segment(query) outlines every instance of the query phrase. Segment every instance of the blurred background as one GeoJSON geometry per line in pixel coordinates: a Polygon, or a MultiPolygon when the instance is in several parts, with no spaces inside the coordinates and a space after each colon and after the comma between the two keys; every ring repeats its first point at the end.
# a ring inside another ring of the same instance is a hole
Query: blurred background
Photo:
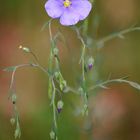
{"type": "MultiPolygon", "coordinates": [[[[140,140],[140,92],[125,84],[110,84],[110,89],[106,90],[101,90],[91,93],[93,96],[90,97],[90,112],[89,117],[83,117],[77,113],[80,98],[73,94],[65,94],[63,100],[65,105],[63,110],[58,119],[59,131],[59,138],[62,140],[119,140],[140,140]]],[[[18,1],[20,0],[1,0],[0,9],[0,68],[2,69],[6,67],[30,62],[32,57],[18,49],[19,45],[22,45],[31,48],[34,53],[38,56],[40,61],[43,66],[47,66],[49,51],[49,36],[47,27],[43,32],[41,29],[45,22],[49,20],[44,8],[45,1],[43,0],[38,1],[30,0],[18,1]]],[[[49,140],[49,133],[51,130],[52,115],[47,94],[48,85],[47,84],[48,77],[39,70],[30,68],[22,68],[16,74],[16,91],[18,98],[18,108],[20,113],[22,134],[21,140],[49,140]]],[[[91,41],[91,48],[90,54],[97,59],[95,66],[87,75],[90,84],[95,83],[95,81],[106,80],[110,74],[112,78],[120,78],[128,75],[130,80],[140,83],[140,31],[135,31],[125,35],[125,39],[116,38],[105,43],[105,47],[103,48],[95,54],[95,49],[94,42],[91,41]]],[[[140,26],[140,0],[99,0],[94,3],[94,5],[89,17],[89,27],[88,34],[91,40],[99,39],[113,33],[130,27],[134,25],[140,26]]],[[[65,78],[72,87],[77,87],[80,75],[80,67],[78,64],[81,51],[80,43],[74,31],[67,27],[62,27],[57,20],[53,22],[53,34],[55,34],[58,27],[61,30],[66,40],[67,47],[61,42],[57,43],[60,51],[61,68],[65,78]]],[[[8,99],[8,91],[11,77],[11,73],[0,71],[0,140],[14,140],[14,128],[9,121],[13,112],[12,104],[8,99]]]]}

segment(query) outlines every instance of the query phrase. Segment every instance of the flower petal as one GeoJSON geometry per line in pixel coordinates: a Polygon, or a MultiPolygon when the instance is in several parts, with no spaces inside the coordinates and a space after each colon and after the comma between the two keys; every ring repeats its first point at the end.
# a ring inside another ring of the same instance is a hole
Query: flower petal
{"type": "Polygon", "coordinates": [[[60,18],[60,23],[63,25],[68,26],[77,24],[79,20],[79,16],[76,12],[75,14],[75,10],[71,7],[69,8],[65,8],[65,10],[61,17],[60,18]]]}
{"type": "Polygon", "coordinates": [[[49,16],[53,18],[59,18],[62,14],[64,10],[63,4],[61,0],[48,0],[45,4],[45,9],[49,16]]]}
{"type": "Polygon", "coordinates": [[[92,8],[92,4],[87,0],[72,0],[72,6],[75,10],[77,14],[78,13],[80,16],[80,20],[84,20],[89,14],[92,8]]]}

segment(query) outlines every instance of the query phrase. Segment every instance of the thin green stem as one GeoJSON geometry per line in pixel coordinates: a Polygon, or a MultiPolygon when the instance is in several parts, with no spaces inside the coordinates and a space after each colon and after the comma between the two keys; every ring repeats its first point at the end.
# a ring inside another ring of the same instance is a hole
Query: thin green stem
{"type": "Polygon", "coordinates": [[[53,39],[51,25],[51,19],[49,22],[49,30],[50,40],[51,46],[50,51],[49,64],[49,72],[52,72],[53,62],[53,54],[54,44],[55,46],[53,39]]]}
{"type": "Polygon", "coordinates": [[[83,53],[82,60],[82,73],[83,81],[85,84],[85,79],[86,81],[85,76],[85,45],[83,46],[82,55],[83,53]]]}
{"type": "MultiPolygon", "coordinates": [[[[12,90],[15,78],[15,76],[17,69],[24,67],[37,67],[45,73],[49,74],[48,73],[48,71],[44,68],[41,66],[40,65],[31,63],[32,64],[28,63],[26,64],[22,64],[15,66],[15,69],[13,70],[10,84],[9,90],[11,91],[12,90]]],[[[8,92],[10,93],[9,96],[10,97],[12,92],[8,92]]]]}
{"type": "MultiPolygon", "coordinates": [[[[79,30],[76,28],[76,32],[78,37],[82,44],[83,48],[82,49],[82,53],[80,58],[80,62],[78,63],[81,63],[82,67],[82,86],[81,86],[83,90],[84,93],[83,98],[84,102],[84,106],[88,107],[88,97],[86,88],[86,84],[85,69],[85,59],[86,49],[86,45],[81,35],[80,34],[79,30]]],[[[87,111],[87,108],[86,109],[87,111]]],[[[85,114],[85,111],[84,112],[85,114]]]]}
{"type": "Polygon", "coordinates": [[[103,38],[97,41],[97,46],[100,46],[100,44],[104,44],[104,43],[109,41],[117,37],[122,38],[124,38],[124,35],[133,31],[135,31],[140,30],[140,27],[130,27],[130,28],[122,30],[122,31],[114,33],[103,38]]]}
{"type": "Polygon", "coordinates": [[[83,39],[80,34],[79,30],[76,28],[76,32],[78,37],[82,44],[83,48],[82,47],[82,52],[79,63],[83,64],[82,65],[82,78],[84,82],[85,80],[85,68],[84,70],[85,64],[85,55],[86,51],[85,53],[86,49],[86,45],[83,39]]]}
{"type": "Polygon", "coordinates": [[[98,84],[91,87],[90,87],[88,91],[95,90],[97,88],[102,88],[107,89],[109,88],[105,86],[105,85],[116,82],[121,83],[126,83],[139,90],[140,90],[140,85],[138,83],[131,81],[126,80],[123,78],[119,78],[121,79],[116,79],[108,80],[104,82],[98,84]]]}
{"type": "Polygon", "coordinates": [[[11,82],[10,83],[9,92],[10,90],[8,98],[10,98],[12,94],[11,90],[12,90],[15,78],[15,76],[17,69],[22,67],[31,66],[31,64],[22,64],[18,65],[13,67],[15,67],[12,73],[11,82]]]}
{"type": "Polygon", "coordinates": [[[79,94],[79,91],[69,86],[67,86],[67,92],[71,92],[75,94],[79,94]]]}
{"type": "Polygon", "coordinates": [[[55,128],[57,128],[57,124],[56,115],[56,110],[55,99],[56,89],[53,78],[52,79],[52,83],[53,89],[52,102],[53,110],[53,114],[54,124],[55,128]]]}
{"type": "Polygon", "coordinates": [[[87,18],[84,22],[83,27],[83,36],[86,37],[87,35],[88,30],[88,26],[89,22],[87,18]]]}
{"type": "Polygon", "coordinates": [[[31,51],[30,53],[33,57],[38,65],[40,65],[40,63],[38,58],[35,54],[35,53],[31,51]]]}
{"type": "Polygon", "coordinates": [[[52,94],[51,96],[52,100],[51,102],[53,111],[53,117],[54,125],[55,129],[57,129],[57,125],[56,114],[56,107],[55,103],[56,89],[54,81],[53,77],[54,78],[52,75],[53,63],[54,53],[53,55],[53,50],[55,46],[55,42],[54,42],[52,33],[51,24],[51,19],[49,22],[49,30],[50,40],[51,46],[50,50],[49,65],[49,71],[51,74],[51,76],[49,76],[49,86],[51,83],[52,91],[51,95],[52,94]]]}

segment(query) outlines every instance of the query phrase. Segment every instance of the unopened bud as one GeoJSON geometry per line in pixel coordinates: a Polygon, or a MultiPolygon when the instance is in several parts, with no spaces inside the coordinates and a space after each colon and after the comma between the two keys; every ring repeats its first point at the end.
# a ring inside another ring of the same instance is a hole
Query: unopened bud
{"type": "Polygon", "coordinates": [[[94,60],[91,56],[88,60],[88,66],[89,70],[91,70],[93,66],[94,62],[94,60]]]}
{"type": "Polygon", "coordinates": [[[24,52],[29,53],[31,52],[29,48],[25,47],[24,47],[20,45],[19,48],[20,50],[21,48],[24,52]]]}
{"type": "Polygon", "coordinates": [[[57,102],[57,107],[58,113],[60,113],[64,105],[63,101],[61,100],[57,102]]]}

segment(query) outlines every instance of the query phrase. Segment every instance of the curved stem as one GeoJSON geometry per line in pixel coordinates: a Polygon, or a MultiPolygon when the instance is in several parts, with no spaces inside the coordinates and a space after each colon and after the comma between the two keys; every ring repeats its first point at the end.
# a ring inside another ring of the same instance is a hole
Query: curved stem
{"type": "Polygon", "coordinates": [[[78,37],[82,44],[83,48],[82,47],[82,52],[79,63],[83,64],[82,65],[82,78],[84,82],[85,80],[85,69],[84,71],[85,63],[85,57],[86,45],[83,39],[80,34],[79,30],[76,28],[76,32],[78,37]]]}
{"type": "Polygon", "coordinates": [[[91,87],[90,87],[88,91],[95,90],[97,88],[101,88],[108,89],[105,85],[115,82],[122,83],[126,83],[139,90],[140,90],[140,85],[138,83],[131,81],[126,80],[123,78],[119,78],[121,79],[116,79],[108,80],[104,82],[98,84],[91,87]]]}
{"type": "MultiPolygon", "coordinates": [[[[130,32],[140,30],[140,27],[130,27],[130,28],[122,30],[122,31],[114,33],[103,38],[97,41],[97,46],[101,45],[99,44],[104,44],[104,43],[113,39],[117,37],[122,38],[124,38],[124,36],[122,36],[130,32]]],[[[101,46],[101,48],[102,48],[102,47],[101,46]]]]}
{"type": "MultiPolygon", "coordinates": [[[[15,76],[17,69],[24,67],[37,67],[43,71],[43,72],[48,74],[48,71],[41,66],[37,64],[32,64],[26,63],[28,64],[22,64],[15,66],[15,69],[13,70],[11,79],[10,86],[9,90],[12,90],[15,78],[15,76]]],[[[9,96],[10,97],[11,96],[11,92],[8,93],[10,93],[9,96]]]]}

